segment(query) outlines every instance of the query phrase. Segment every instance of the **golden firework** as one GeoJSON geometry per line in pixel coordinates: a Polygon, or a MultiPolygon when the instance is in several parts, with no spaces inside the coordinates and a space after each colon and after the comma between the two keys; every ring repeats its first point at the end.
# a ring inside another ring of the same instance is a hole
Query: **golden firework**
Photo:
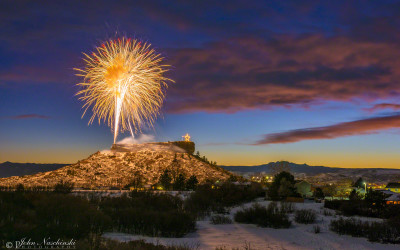
{"type": "Polygon", "coordinates": [[[97,47],[91,55],[84,54],[85,67],[82,69],[77,69],[80,73],[76,75],[83,77],[83,82],[78,84],[82,89],[77,94],[80,100],[85,102],[83,106],[84,110],[82,118],[90,107],[92,110],[92,115],[89,121],[89,125],[97,118],[99,122],[103,121],[109,125],[114,131],[114,144],[120,131],[130,130],[132,136],[144,126],[153,126],[155,119],[159,113],[165,97],[165,90],[167,87],[167,82],[172,80],[164,77],[164,73],[168,70],[168,65],[161,65],[163,58],[153,50],[147,42],[143,44],[136,40],[123,38],[108,41],[97,47]]]}

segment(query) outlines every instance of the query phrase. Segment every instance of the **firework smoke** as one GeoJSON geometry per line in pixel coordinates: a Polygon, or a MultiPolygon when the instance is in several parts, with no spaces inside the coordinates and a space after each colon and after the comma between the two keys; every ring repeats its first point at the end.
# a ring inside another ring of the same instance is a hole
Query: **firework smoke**
{"type": "Polygon", "coordinates": [[[135,132],[140,131],[142,127],[146,125],[152,127],[156,118],[159,113],[165,97],[165,91],[167,84],[171,80],[163,76],[169,66],[160,64],[163,58],[152,49],[150,44],[143,44],[136,40],[123,38],[106,42],[100,46],[90,55],[84,54],[85,68],[81,69],[77,69],[80,73],[76,75],[83,77],[83,82],[78,84],[82,89],[76,94],[80,96],[80,99],[86,103],[83,105],[84,111],[82,118],[90,107],[93,113],[89,121],[89,125],[97,118],[99,122],[103,121],[109,125],[114,131],[114,143],[115,143],[119,132],[129,130],[133,137],[135,132]]]}

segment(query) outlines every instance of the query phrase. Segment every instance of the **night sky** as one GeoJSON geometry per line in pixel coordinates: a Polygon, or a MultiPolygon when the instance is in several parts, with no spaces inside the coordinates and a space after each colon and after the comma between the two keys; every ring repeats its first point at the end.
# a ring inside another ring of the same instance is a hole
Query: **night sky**
{"type": "MultiPolygon", "coordinates": [[[[81,80],[72,68],[83,67],[82,52],[89,53],[105,40],[121,36],[126,36],[150,42],[172,67],[168,74],[176,83],[170,85],[161,117],[153,129],[144,129],[145,134],[154,135],[156,141],[180,140],[185,133],[190,133],[201,154],[224,165],[255,165],[280,160],[335,167],[377,167],[400,168],[400,1],[207,1],[57,1],[21,1],[1,0],[0,6],[0,161],[73,163],[99,150],[110,148],[114,137],[108,127],[98,123],[88,126],[89,116],[82,117],[82,104],[74,94],[80,89],[75,85],[81,80]]],[[[126,132],[119,139],[129,136],[126,132]]]]}

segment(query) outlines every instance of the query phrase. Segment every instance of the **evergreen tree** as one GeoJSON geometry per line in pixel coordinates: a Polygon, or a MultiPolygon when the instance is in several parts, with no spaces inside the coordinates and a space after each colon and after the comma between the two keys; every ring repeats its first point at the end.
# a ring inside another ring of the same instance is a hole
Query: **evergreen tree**
{"type": "Polygon", "coordinates": [[[72,189],[73,191],[74,184],[70,182],[68,182],[60,181],[60,182],[56,184],[54,188],[54,192],[61,193],[71,193],[72,189]]]}
{"type": "Polygon", "coordinates": [[[355,182],[353,186],[359,188],[364,188],[364,183],[365,183],[363,179],[361,178],[362,177],[358,178],[356,182],[355,182]]]}
{"type": "Polygon", "coordinates": [[[320,199],[324,199],[325,196],[321,188],[318,187],[314,192],[314,197],[320,199]]]}
{"type": "Polygon", "coordinates": [[[292,196],[298,196],[295,189],[294,185],[295,184],[285,178],[282,178],[280,183],[278,191],[278,195],[282,198],[284,198],[292,196]]]}
{"type": "Polygon", "coordinates": [[[132,179],[131,183],[126,186],[131,186],[136,189],[144,187],[143,186],[144,182],[143,178],[144,179],[141,173],[139,172],[141,171],[136,171],[133,178],[132,179]]]}
{"type": "Polygon", "coordinates": [[[386,194],[379,191],[373,190],[370,187],[367,191],[365,198],[365,200],[369,206],[370,207],[382,208],[384,207],[386,203],[386,199],[389,195],[386,194]]]}
{"type": "Polygon", "coordinates": [[[295,183],[294,176],[289,173],[290,172],[282,171],[274,176],[274,180],[268,190],[268,196],[273,200],[279,200],[293,195],[297,196],[294,186],[295,183]]]}
{"type": "Polygon", "coordinates": [[[182,173],[178,175],[178,176],[175,180],[173,184],[173,189],[176,190],[184,190],[185,188],[185,178],[183,174],[182,173]]]}
{"type": "Polygon", "coordinates": [[[25,189],[24,185],[22,184],[18,184],[16,187],[16,192],[23,192],[25,189]]]}
{"type": "Polygon", "coordinates": [[[198,181],[196,176],[194,175],[193,175],[187,180],[186,185],[186,189],[189,190],[195,190],[198,184],[198,181]]]}
{"type": "Polygon", "coordinates": [[[172,179],[170,173],[170,171],[166,169],[160,177],[159,182],[163,187],[165,190],[169,190],[171,186],[171,183],[172,179]]]}
{"type": "Polygon", "coordinates": [[[360,194],[354,189],[350,192],[349,199],[349,200],[354,201],[361,200],[362,198],[360,194]]]}

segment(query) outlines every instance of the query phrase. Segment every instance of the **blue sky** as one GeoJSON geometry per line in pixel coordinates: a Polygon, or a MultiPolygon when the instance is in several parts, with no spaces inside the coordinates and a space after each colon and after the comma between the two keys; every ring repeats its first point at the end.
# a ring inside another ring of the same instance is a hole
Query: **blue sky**
{"type": "Polygon", "coordinates": [[[398,80],[400,76],[400,1],[264,1],[202,1],[197,3],[185,1],[67,1],[7,1],[0,2],[0,161],[31,162],[74,162],[111,145],[112,134],[107,126],[95,124],[87,126],[88,117],[81,118],[83,105],[74,95],[79,89],[76,85],[80,80],[72,69],[82,66],[82,52],[90,52],[104,40],[125,36],[150,42],[173,68],[167,75],[176,81],[168,89],[163,112],[154,129],[143,130],[160,141],[179,140],[183,134],[190,133],[199,151],[211,160],[227,165],[254,165],[280,160],[337,167],[379,167],[400,168],[399,143],[400,109],[398,80]]]}

